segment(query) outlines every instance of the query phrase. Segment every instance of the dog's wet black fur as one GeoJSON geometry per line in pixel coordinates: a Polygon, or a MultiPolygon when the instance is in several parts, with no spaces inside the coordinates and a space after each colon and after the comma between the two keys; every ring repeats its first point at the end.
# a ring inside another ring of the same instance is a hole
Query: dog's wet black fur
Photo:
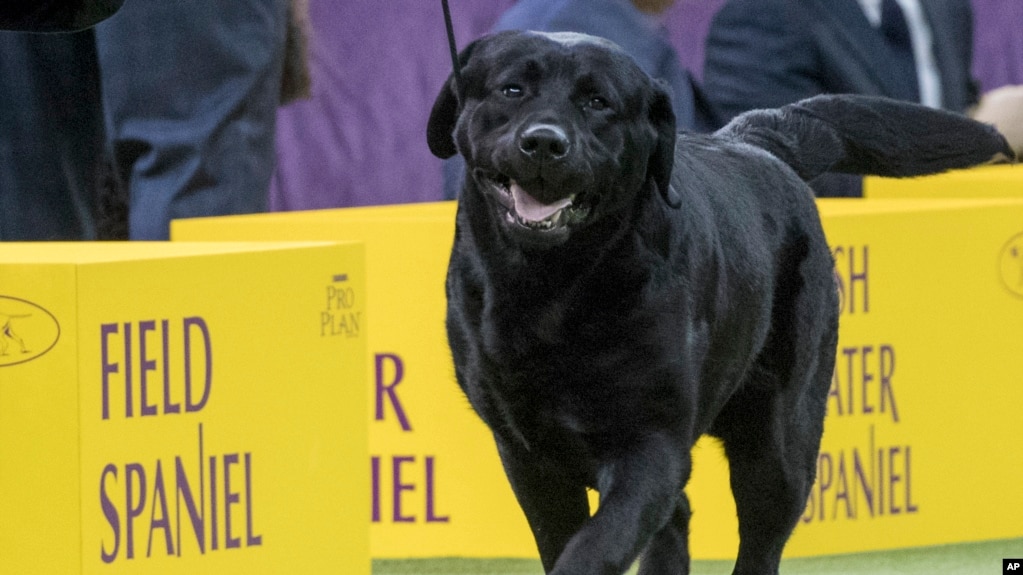
{"type": "Polygon", "coordinates": [[[776,110],[750,112],[713,135],[676,134],[669,96],[614,45],[593,38],[567,34],[503,33],[474,42],[462,53],[463,95],[449,81],[435,102],[428,129],[429,146],[440,158],[462,153],[467,164],[447,282],[449,336],[458,382],[474,408],[491,429],[509,481],[533,531],[546,572],[561,575],[621,574],[640,556],[643,575],[687,573],[689,504],[682,490],[690,474],[690,449],[703,433],[720,438],[729,461],[741,541],[734,573],[776,573],[783,548],[804,507],[814,476],[837,340],[838,307],[832,260],[807,180],[827,170],[905,176],[966,166],[1013,154],[995,130],[957,115],[882,99],[848,96],[819,97],[776,110]],[[590,517],[586,488],[600,491],[600,509],[590,517]]]}

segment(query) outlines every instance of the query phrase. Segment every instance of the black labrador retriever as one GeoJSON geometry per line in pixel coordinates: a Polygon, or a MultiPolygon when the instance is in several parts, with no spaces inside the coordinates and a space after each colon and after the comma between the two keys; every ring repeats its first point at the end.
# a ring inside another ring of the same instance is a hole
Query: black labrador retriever
{"type": "Polygon", "coordinates": [[[477,40],[461,53],[462,94],[450,79],[433,106],[428,128],[429,148],[442,159],[461,152],[467,163],[447,281],[447,327],[458,383],[492,432],[507,476],[532,529],[545,570],[558,575],[621,574],[640,556],[642,575],[687,573],[689,504],[683,491],[690,474],[690,448],[703,433],[720,438],[728,458],[741,535],[735,574],[776,573],[784,545],[803,510],[812,484],[836,351],[838,308],[832,260],[807,180],[827,170],[900,176],[929,173],[1013,155],[996,130],[958,115],[877,98],[819,97],[779,109],[746,113],[713,135],[677,134],[668,94],[613,43],[583,35],[507,32],[477,40]],[[591,518],[586,488],[600,492],[600,506],[591,518]]]}

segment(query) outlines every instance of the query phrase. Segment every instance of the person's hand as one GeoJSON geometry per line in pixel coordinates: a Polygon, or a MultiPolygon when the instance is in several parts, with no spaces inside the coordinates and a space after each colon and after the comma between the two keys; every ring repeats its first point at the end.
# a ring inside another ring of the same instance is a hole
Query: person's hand
{"type": "Polygon", "coordinates": [[[1023,85],[1010,85],[991,90],[983,95],[980,102],[971,115],[976,120],[994,125],[1005,137],[1018,156],[1023,160],[1023,85]]]}

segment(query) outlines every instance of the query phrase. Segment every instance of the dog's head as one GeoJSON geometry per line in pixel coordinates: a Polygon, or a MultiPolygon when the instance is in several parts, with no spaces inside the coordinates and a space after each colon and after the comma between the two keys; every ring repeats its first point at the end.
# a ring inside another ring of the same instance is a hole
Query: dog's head
{"type": "Polygon", "coordinates": [[[444,159],[462,153],[472,182],[463,193],[483,193],[488,199],[486,203],[505,229],[544,243],[561,243],[574,230],[633,205],[639,194],[658,195],[674,208],[680,202],[669,186],[674,154],[675,120],[668,92],[643,72],[623,50],[605,39],[570,33],[503,32],[477,40],[461,53],[462,94],[457,94],[454,80],[450,78],[435,101],[428,124],[428,142],[432,153],[444,159]]]}

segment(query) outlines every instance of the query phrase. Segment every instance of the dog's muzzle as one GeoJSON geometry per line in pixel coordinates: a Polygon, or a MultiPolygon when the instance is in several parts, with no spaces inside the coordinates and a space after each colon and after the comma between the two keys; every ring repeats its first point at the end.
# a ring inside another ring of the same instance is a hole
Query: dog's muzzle
{"type": "Polygon", "coordinates": [[[549,241],[566,235],[570,227],[585,221],[591,210],[593,198],[563,187],[575,178],[565,178],[566,170],[572,171],[573,142],[564,128],[554,123],[536,122],[527,125],[516,134],[506,160],[498,171],[478,170],[476,176],[478,180],[487,184],[493,197],[504,207],[504,222],[513,229],[545,237],[549,241]]]}
{"type": "Polygon", "coordinates": [[[538,199],[515,180],[502,175],[487,175],[477,171],[477,178],[483,182],[492,190],[492,194],[505,209],[504,219],[507,224],[535,232],[551,232],[566,230],[569,226],[583,222],[591,211],[587,202],[581,202],[576,194],[547,203],[538,199]]]}

